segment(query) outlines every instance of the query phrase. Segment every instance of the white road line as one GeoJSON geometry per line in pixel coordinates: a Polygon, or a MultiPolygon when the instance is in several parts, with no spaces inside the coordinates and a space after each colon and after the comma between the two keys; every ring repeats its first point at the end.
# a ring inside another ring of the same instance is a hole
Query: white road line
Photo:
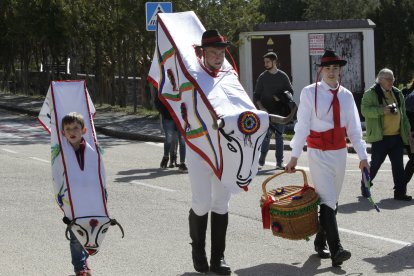
{"type": "Polygon", "coordinates": [[[9,153],[17,154],[17,152],[12,150],[2,148],[1,150],[2,150],[9,153]]]}
{"type": "MultiPolygon", "coordinates": [[[[301,169],[305,171],[309,171],[309,168],[307,167],[300,166],[296,166],[297,169],[301,169]]],[[[271,166],[275,167],[276,165],[276,163],[274,162],[265,162],[265,164],[271,166]]]]}
{"type": "Polygon", "coordinates": [[[43,162],[47,163],[51,163],[50,162],[49,160],[46,160],[34,157],[28,157],[31,159],[43,162]]]}
{"type": "Polygon", "coordinates": [[[340,231],[351,234],[375,239],[393,243],[401,245],[407,246],[411,245],[411,243],[393,239],[383,237],[369,234],[361,232],[351,230],[342,228],[338,228],[340,231]]]}
{"type": "MultiPolygon", "coordinates": [[[[346,172],[361,172],[361,170],[357,169],[353,170],[346,170],[346,172]]],[[[382,172],[392,172],[392,170],[388,170],[387,170],[382,169],[378,171],[382,172]]]]}
{"type": "Polygon", "coordinates": [[[163,143],[149,142],[145,142],[146,144],[153,145],[158,147],[162,147],[165,145],[163,143]]]}
{"type": "MultiPolygon", "coordinates": [[[[297,166],[296,167],[297,169],[301,169],[305,171],[309,172],[309,167],[297,166]]],[[[276,163],[274,162],[265,162],[265,164],[271,166],[275,167],[276,165],[276,163]]],[[[349,169],[351,170],[346,170],[346,172],[362,172],[358,169],[349,169]]],[[[393,170],[389,170],[381,169],[378,171],[385,172],[390,172],[393,170]]]]}
{"type": "Polygon", "coordinates": [[[135,184],[148,187],[151,188],[157,189],[170,192],[174,192],[177,190],[174,190],[170,189],[157,186],[153,185],[140,182],[136,181],[132,181],[128,183],[133,184],[135,184]]]}

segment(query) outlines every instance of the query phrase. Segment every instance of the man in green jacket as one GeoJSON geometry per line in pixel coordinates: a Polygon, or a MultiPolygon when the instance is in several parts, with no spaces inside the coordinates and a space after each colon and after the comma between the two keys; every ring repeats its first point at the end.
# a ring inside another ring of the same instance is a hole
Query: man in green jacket
{"type": "MultiPolygon", "coordinates": [[[[408,138],[410,127],[408,119],[406,115],[405,102],[402,92],[392,85],[395,79],[393,73],[390,69],[384,68],[378,73],[375,85],[365,92],[362,99],[361,108],[362,115],[365,117],[367,141],[372,144],[371,151],[371,170],[370,168],[371,179],[374,179],[381,165],[384,161],[387,155],[391,161],[394,184],[394,199],[397,200],[409,201],[413,198],[405,193],[407,184],[404,179],[404,168],[403,155],[404,145],[408,145],[408,138]]],[[[361,190],[362,196],[367,197],[363,185],[361,180],[361,190]]]]}

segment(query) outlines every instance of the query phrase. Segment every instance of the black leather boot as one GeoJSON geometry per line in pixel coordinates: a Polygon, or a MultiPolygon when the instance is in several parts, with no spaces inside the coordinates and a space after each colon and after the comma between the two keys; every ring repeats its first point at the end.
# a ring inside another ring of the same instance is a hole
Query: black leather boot
{"type": "Polygon", "coordinates": [[[203,216],[196,215],[192,209],[190,209],[189,216],[189,224],[190,236],[192,240],[191,244],[192,246],[192,256],[194,268],[197,272],[205,273],[209,272],[209,268],[205,250],[205,245],[206,233],[208,217],[208,213],[203,216]]]}
{"type": "Polygon", "coordinates": [[[323,228],[321,227],[320,227],[318,232],[316,235],[314,242],[314,246],[315,250],[320,258],[325,259],[330,258],[330,254],[326,241],[326,234],[323,228]]]}
{"type": "Polygon", "coordinates": [[[230,266],[226,264],[224,257],[226,234],[228,222],[228,213],[222,215],[212,212],[211,213],[211,252],[210,267],[210,271],[215,273],[219,275],[231,275],[231,270],[230,266]]]}
{"type": "Polygon", "coordinates": [[[351,253],[343,248],[340,242],[338,228],[337,224],[335,211],[331,208],[326,205],[322,204],[320,209],[320,213],[323,218],[321,222],[323,227],[326,232],[326,236],[329,247],[333,267],[337,267],[342,265],[343,261],[347,260],[351,257],[351,253]]]}

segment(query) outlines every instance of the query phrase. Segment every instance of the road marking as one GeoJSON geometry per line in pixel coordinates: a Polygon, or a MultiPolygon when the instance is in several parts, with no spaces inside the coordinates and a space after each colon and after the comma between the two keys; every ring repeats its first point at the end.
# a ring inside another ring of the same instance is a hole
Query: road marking
{"type": "Polygon", "coordinates": [[[148,187],[151,188],[157,189],[170,192],[175,192],[175,190],[170,189],[157,186],[153,185],[140,182],[136,181],[132,181],[128,183],[133,184],[135,184],[148,187]]]}
{"type": "Polygon", "coordinates": [[[146,144],[153,145],[158,147],[162,147],[165,145],[163,143],[149,142],[145,142],[146,144]]]}
{"type": "MultiPolygon", "coordinates": [[[[308,172],[310,171],[309,168],[310,167],[296,166],[296,169],[301,169],[308,172]]],[[[351,170],[346,170],[346,172],[361,172],[361,170],[359,169],[349,169],[351,170]]],[[[276,165],[276,163],[274,162],[265,162],[266,165],[273,166],[275,167],[276,165]]],[[[392,170],[380,169],[379,172],[392,172],[392,170]]]]}
{"type": "Polygon", "coordinates": [[[49,160],[46,160],[34,157],[28,157],[31,159],[43,162],[47,163],[51,163],[50,162],[49,160]]]}
{"type": "Polygon", "coordinates": [[[17,152],[12,150],[2,148],[1,150],[2,150],[9,153],[17,154],[17,152]]]}
{"type": "Polygon", "coordinates": [[[411,245],[411,243],[393,239],[383,237],[369,234],[361,232],[351,230],[342,228],[338,228],[339,230],[343,232],[352,234],[365,237],[381,240],[388,242],[395,243],[401,245],[407,246],[411,245]]]}
{"type": "MultiPolygon", "coordinates": [[[[346,170],[346,172],[361,172],[361,170],[359,169],[355,169],[357,170],[346,170]]],[[[379,170],[379,172],[392,172],[392,170],[388,170],[383,169],[379,170]]]]}
{"type": "MultiPolygon", "coordinates": [[[[309,171],[309,168],[307,167],[300,166],[296,166],[296,169],[300,169],[305,171],[309,171]]],[[[265,162],[265,165],[267,165],[271,166],[276,167],[276,163],[274,162],[265,162]]]]}

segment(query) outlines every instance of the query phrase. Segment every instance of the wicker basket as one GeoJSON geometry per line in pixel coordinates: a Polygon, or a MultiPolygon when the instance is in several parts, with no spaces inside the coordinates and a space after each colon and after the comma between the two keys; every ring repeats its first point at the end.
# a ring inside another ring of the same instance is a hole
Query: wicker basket
{"type": "Polygon", "coordinates": [[[306,239],[317,232],[318,228],[318,217],[317,213],[319,201],[319,198],[313,188],[308,185],[306,173],[302,170],[295,170],[302,173],[304,182],[303,186],[290,185],[268,191],[266,190],[266,186],[269,181],[287,172],[281,172],[267,178],[262,185],[263,194],[260,201],[260,205],[262,209],[263,228],[271,228],[274,235],[293,240],[306,239]]]}

